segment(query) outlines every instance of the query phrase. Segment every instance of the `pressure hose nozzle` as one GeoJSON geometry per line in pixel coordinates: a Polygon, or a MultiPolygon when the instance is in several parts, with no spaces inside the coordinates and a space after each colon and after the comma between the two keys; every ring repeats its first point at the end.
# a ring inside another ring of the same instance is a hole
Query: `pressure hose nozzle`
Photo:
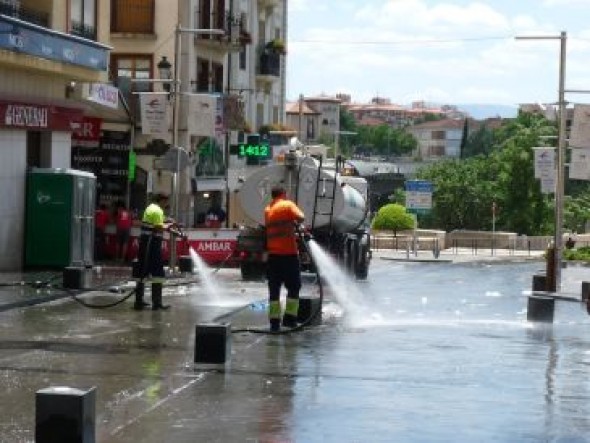
{"type": "Polygon", "coordinates": [[[295,223],[295,230],[297,234],[300,238],[306,242],[307,242],[312,239],[312,236],[310,231],[301,223],[295,223]]]}

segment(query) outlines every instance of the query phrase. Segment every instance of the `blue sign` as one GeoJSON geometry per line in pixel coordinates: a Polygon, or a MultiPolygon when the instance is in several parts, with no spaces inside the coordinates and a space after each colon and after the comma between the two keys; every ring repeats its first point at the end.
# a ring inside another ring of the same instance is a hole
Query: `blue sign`
{"type": "Polygon", "coordinates": [[[424,180],[410,180],[405,182],[406,191],[416,192],[431,193],[433,192],[434,187],[432,182],[424,180]]]}
{"type": "Polygon", "coordinates": [[[85,67],[100,71],[106,71],[108,66],[108,52],[110,48],[102,44],[35,25],[5,16],[0,15],[0,47],[15,52],[22,53],[42,58],[85,67]]]}

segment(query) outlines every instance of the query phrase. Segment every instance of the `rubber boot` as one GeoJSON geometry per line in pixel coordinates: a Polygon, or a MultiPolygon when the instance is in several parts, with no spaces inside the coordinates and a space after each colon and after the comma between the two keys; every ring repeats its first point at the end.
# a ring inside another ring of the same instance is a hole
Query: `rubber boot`
{"type": "Polygon", "coordinates": [[[139,281],[136,283],[135,294],[135,302],[133,308],[133,309],[137,310],[141,310],[145,307],[149,306],[149,304],[143,301],[144,296],[145,284],[143,281],[139,281]]]}
{"type": "Polygon", "coordinates": [[[299,305],[299,299],[287,296],[285,312],[283,316],[282,325],[288,328],[293,328],[297,326],[297,317],[299,305]]]}
{"type": "Polygon", "coordinates": [[[152,283],[151,288],[152,310],[165,310],[169,308],[169,305],[163,305],[162,302],[163,283],[152,283]]]}

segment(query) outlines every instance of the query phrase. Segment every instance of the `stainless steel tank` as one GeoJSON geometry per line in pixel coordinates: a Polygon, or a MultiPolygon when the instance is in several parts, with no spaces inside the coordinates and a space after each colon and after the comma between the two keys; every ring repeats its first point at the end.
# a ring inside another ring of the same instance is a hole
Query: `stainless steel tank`
{"type": "Polygon", "coordinates": [[[366,181],[361,178],[334,178],[335,174],[334,170],[321,169],[319,183],[318,182],[319,162],[311,157],[297,157],[295,162],[290,163],[269,165],[250,175],[245,181],[239,191],[238,198],[243,210],[252,221],[259,224],[264,224],[264,210],[271,199],[271,190],[274,185],[281,185],[286,189],[288,197],[297,203],[305,215],[305,225],[311,226],[314,215],[314,206],[317,188],[318,197],[314,224],[314,228],[327,228],[330,223],[330,216],[332,199],[334,203],[332,227],[337,232],[343,233],[354,229],[361,225],[366,215],[366,181]]]}

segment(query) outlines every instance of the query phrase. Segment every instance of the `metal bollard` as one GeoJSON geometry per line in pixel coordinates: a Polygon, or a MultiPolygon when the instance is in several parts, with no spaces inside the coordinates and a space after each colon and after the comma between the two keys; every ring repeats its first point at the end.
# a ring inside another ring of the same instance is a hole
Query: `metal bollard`
{"type": "Polygon", "coordinates": [[[132,262],[132,277],[137,279],[141,278],[141,270],[139,261],[136,259],[135,258],[132,262]]]}
{"type": "Polygon", "coordinates": [[[590,282],[583,281],[582,283],[581,300],[584,301],[588,301],[590,293],[590,282]]]}
{"type": "Polygon", "coordinates": [[[69,387],[49,387],[36,392],[36,412],[35,443],[42,443],[68,442],[73,443],[92,443],[96,442],[95,429],[95,408],[96,388],[93,387],[86,391],[69,387]]]}
{"type": "Polygon", "coordinates": [[[534,276],[533,274],[532,287],[532,291],[538,292],[542,292],[546,291],[546,287],[547,281],[546,276],[543,274],[535,274],[534,276]]]}
{"type": "Polygon", "coordinates": [[[62,280],[62,284],[64,288],[69,289],[87,289],[91,287],[92,269],[81,267],[70,266],[63,269],[62,280]]]}
{"type": "Polygon", "coordinates": [[[528,297],[527,318],[528,322],[537,322],[552,323],[554,318],[555,300],[553,297],[549,297],[536,295],[531,295],[528,297]]]}
{"type": "Polygon", "coordinates": [[[193,273],[193,262],[192,258],[189,254],[188,256],[183,256],[179,257],[179,268],[180,272],[185,273],[193,273]]]}
{"type": "Polygon", "coordinates": [[[230,354],[231,344],[231,324],[227,323],[221,324],[209,323],[207,324],[200,324],[196,325],[195,342],[194,363],[207,363],[220,364],[225,363],[230,354]]]}

